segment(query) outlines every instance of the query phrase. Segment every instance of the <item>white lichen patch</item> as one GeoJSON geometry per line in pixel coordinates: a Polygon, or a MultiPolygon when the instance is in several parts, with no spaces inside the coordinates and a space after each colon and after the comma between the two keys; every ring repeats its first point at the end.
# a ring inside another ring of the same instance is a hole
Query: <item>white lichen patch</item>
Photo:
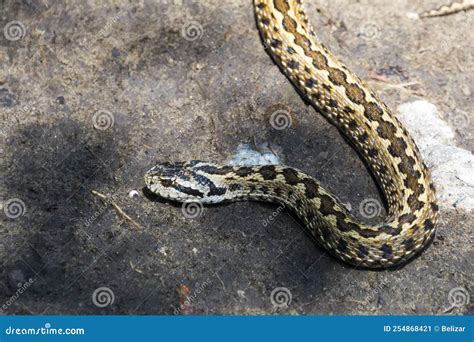
{"type": "Polygon", "coordinates": [[[415,102],[404,103],[398,107],[398,117],[409,131],[412,136],[415,140],[418,147],[423,151],[437,145],[454,145],[455,133],[449,125],[439,117],[436,106],[426,101],[413,101],[415,102]]]}
{"type": "Polygon", "coordinates": [[[420,17],[418,13],[414,12],[407,12],[406,14],[407,18],[414,20],[416,20],[420,19],[420,17]]]}
{"type": "Polygon", "coordinates": [[[233,154],[227,161],[227,165],[240,166],[267,165],[276,165],[281,163],[279,159],[268,147],[262,146],[259,149],[262,151],[257,151],[253,149],[250,145],[246,144],[240,144],[236,150],[233,154]]]}
{"type": "Polygon", "coordinates": [[[436,106],[426,101],[416,101],[399,105],[398,110],[398,117],[407,129],[417,144],[427,165],[431,170],[436,187],[440,206],[447,209],[455,207],[469,211],[474,209],[474,156],[471,152],[456,146],[454,130],[439,116],[436,106]]]}

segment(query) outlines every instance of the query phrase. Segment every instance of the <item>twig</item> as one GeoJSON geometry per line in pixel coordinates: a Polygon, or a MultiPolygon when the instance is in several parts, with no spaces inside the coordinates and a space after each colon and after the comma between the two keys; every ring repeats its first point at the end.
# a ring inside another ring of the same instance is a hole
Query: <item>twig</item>
{"type": "Polygon", "coordinates": [[[421,83],[417,81],[402,83],[396,84],[390,83],[390,81],[386,78],[383,76],[378,75],[374,75],[369,77],[372,79],[380,82],[381,82],[385,84],[389,87],[396,88],[404,88],[409,87],[420,84],[421,83]]]}
{"type": "MultiPolygon", "coordinates": [[[[383,83],[385,88],[389,88],[396,89],[407,92],[411,94],[419,96],[423,96],[423,94],[417,91],[410,89],[410,87],[418,85],[420,85],[420,82],[415,81],[413,82],[409,82],[397,84],[389,83],[388,80],[383,79],[385,78],[380,78],[372,76],[371,79],[375,80],[375,82],[379,82],[383,83]]],[[[374,82],[369,82],[372,83],[374,82]]]]}
{"type": "Polygon", "coordinates": [[[105,195],[98,192],[94,190],[90,191],[96,196],[103,200],[107,203],[111,204],[115,209],[119,215],[120,216],[128,221],[137,229],[141,229],[141,226],[123,211],[116,203],[112,201],[105,195]]]}
{"type": "Polygon", "coordinates": [[[133,264],[131,260],[130,259],[129,264],[132,270],[138,273],[143,274],[144,272],[138,268],[133,264]]]}

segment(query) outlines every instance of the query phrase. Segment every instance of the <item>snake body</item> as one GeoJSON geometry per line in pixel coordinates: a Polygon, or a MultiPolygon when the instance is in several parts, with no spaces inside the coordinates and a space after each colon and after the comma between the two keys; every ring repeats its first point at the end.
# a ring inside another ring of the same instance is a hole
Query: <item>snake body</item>
{"type": "Polygon", "coordinates": [[[267,201],[280,203],[297,215],[317,242],[335,256],[348,264],[373,268],[389,267],[407,261],[427,245],[434,235],[438,212],[434,187],[427,169],[413,140],[391,111],[372,90],[334,56],[316,37],[299,0],[254,0],[258,28],[267,50],[280,69],[309,102],[347,137],[369,166],[387,201],[388,214],[384,221],[377,225],[365,224],[350,213],[340,201],[311,176],[290,166],[280,165],[230,166],[198,161],[158,164],[146,173],[145,179],[148,189],[159,196],[176,201],[198,201],[202,203],[216,203],[226,201],[249,200],[267,201]]]}
{"type": "Polygon", "coordinates": [[[427,11],[421,14],[420,13],[420,18],[424,18],[444,16],[472,9],[474,9],[474,0],[463,0],[459,2],[456,1],[446,5],[443,5],[435,9],[427,11]]]}

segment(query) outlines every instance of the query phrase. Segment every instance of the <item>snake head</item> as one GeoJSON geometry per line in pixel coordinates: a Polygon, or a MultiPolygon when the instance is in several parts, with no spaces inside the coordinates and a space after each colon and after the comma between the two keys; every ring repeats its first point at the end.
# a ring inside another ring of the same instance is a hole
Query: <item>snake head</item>
{"type": "Polygon", "coordinates": [[[192,161],[171,163],[162,163],[158,164],[149,170],[145,175],[145,182],[148,189],[155,194],[161,197],[175,201],[183,202],[190,201],[198,201],[202,203],[216,203],[222,201],[222,195],[225,193],[225,189],[219,191],[218,181],[209,179],[204,170],[217,167],[216,165],[197,160],[192,161]]]}

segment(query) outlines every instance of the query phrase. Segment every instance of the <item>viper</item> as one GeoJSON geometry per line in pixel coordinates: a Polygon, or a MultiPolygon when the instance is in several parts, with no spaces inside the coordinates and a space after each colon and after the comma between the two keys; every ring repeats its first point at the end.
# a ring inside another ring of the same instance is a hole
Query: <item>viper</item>
{"type": "Polygon", "coordinates": [[[379,224],[372,225],[363,222],[353,215],[340,200],[328,191],[322,184],[307,173],[290,166],[276,165],[230,166],[195,160],[183,162],[157,164],[145,174],[146,187],[152,192],[164,198],[181,202],[195,201],[206,204],[243,200],[267,201],[279,203],[295,213],[318,243],[336,257],[349,264],[371,268],[381,268],[393,266],[408,261],[425,247],[433,238],[438,215],[435,191],[429,172],[414,141],[392,112],[372,89],[339,60],[317,39],[300,0],[255,0],[254,5],[257,24],[264,46],[280,69],[309,103],[343,133],[365,161],[384,195],[387,205],[387,217],[379,224]]]}

